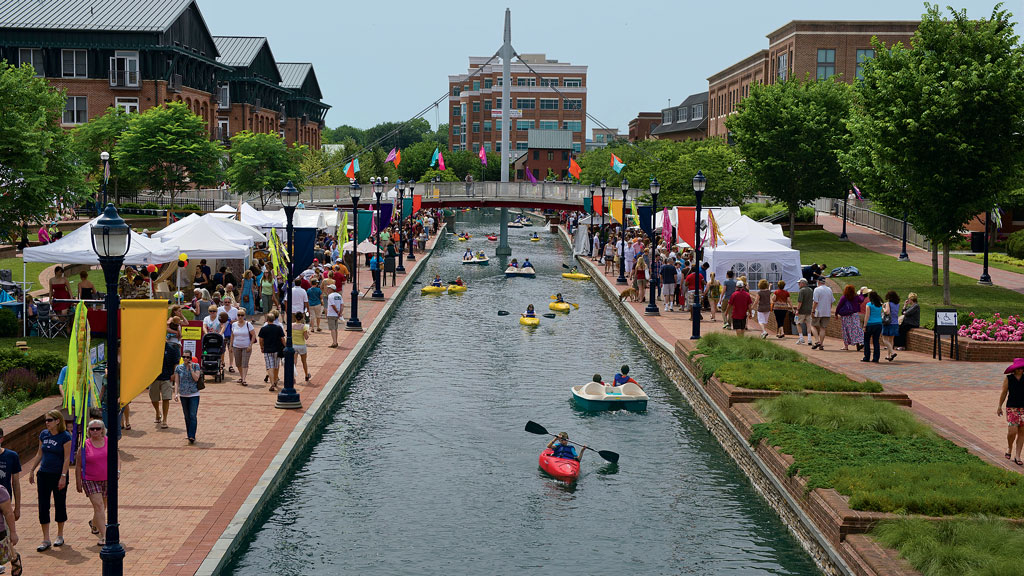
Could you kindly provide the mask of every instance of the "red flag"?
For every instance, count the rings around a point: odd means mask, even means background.
[[[578,180],[580,180],[581,168],[574,158],[570,158],[570,163],[568,171]]]
[[[593,198],[593,208],[592,208],[597,215],[603,215],[604,203],[603,196],[599,195],[595,195]]]
[[[394,166],[397,168],[399,165],[401,161],[401,154],[400,150],[397,150],[395,154],[394,162]]]
[[[413,203],[412,210],[414,214],[420,210],[422,201],[422,195],[418,194],[413,194]]]
[[[354,178],[355,176],[354,165],[354,161],[350,161],[346,169],[345,175],[349,178]]]

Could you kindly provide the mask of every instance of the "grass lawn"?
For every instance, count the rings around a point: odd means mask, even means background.
[[[795,249],[800,250],[802,262],[825,262],[829,268],[847,265],[857,266],[862,276],[836,279],[841,285],[847,281],[859,288],[866,285],[883,296],[889,290],[895,290],[903,302],[908,292],[916,292],[922,309],[921,322],[923,327],[931,327],[934,323],[934,311],[936,307],[943,308],[942,286],[931,286],[931,266],[909,262],[900,262],[895,258],[874,252],[850,242],[842,242],[833,234],[826,231],[799,231],[793,244]],[[976,279],[951,273],[951,295],[954,307],[962,311],[959,317],[962,324],[969,323],[969,311],[981,316],[990,316],[997,312],[1006,315],[1024,309],[1024,295],[1004,288],[979,286]],[[940,283],[943,275],[940,269]]]
[[[58,338],[50,339],[39,337],[29,337],[25,338],[17,337],[11,337],[9,338],[0,338],[0,349],[12,349],[17,341],[26,341],[29,347],[31,352],[40,351],[45,351],[57,353],[60,357],[66,361],[70,341],[66,338]]]
[[[0,259],[0,269],[9,269],[12,271],[13,279],[17,283],[23,280],[22,274],[23,270],[22,258],[18,257],[12,258],[4,258]],[[53,265],[52,263],[33,263],[31,262],[27,264],[27,272],[28,280],[34,284],[28,289],[35,290],[41,287],[38,282],[39,274],[46,268]]]
[[[1024,274],[1024,260],[1016,259],[1003,254],[989,254],[989,267],[1006,271]],[[961,255],[951,256],[959,259],[983,265],[984,255],[970,254],[968,255]]]
[[[871,536],[884,545],[896,549],[919,571],[925,576],[984,576],[1021,574],[1020,550],[1024,548],[1024,529],[997,518],[979,517],[936,521],[914,518],[908,518],[884,521],[871,531]]]

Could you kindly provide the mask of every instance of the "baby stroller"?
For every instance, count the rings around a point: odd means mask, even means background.
[[[224,378],[224,369],[222,360],[222,356],[224,352],[224,339],[223,335],[216,333],[207,333],[202,338],[202,352],[200,364],[202,373],[207,376],[212,376],[215,382],[221,382]]]

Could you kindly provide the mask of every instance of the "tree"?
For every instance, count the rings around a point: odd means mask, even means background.
[[[331,144],[342,143],[346,140],[352,140],[361,146],[365,139],[365,134],[363,130],[347,125],[341,125],[334,129],[326,128],[324,141]]]
[[[257,133],[242,131],[231,137],[230,160],[226,175],[234,192],[259,196],[262,207],[291,180],[296,186],[301,187],[304,181],[301,170],[302,160],[307,151],[306,146],[288,147],[282,138],[277,134]]]
[[[331,185],[331,172],[329,164],[331,154],[324,149],[316,150],[310,148],[306,148],[303,153],[299,163],[300,180],[306,185],[315,186],[326,186]]]
[[[220,142],[210,140],[209,126],[202,118],[194,114],[182,102],[173,102],[147,110],[134,119],[116,145],[114,158],[126,176],[136,179],[156,192],[169,193],[172,207],[176,193],[187,189],[190,184],[211,185],[220,180],[222,174],[221,163],[225,153]]]
[[[457,182],[461,179],[455,174],[453,170],[449,169],[442,171],[436,168],[431,168],[424,172],[418,182],[428,182],[435,177],[439,177],[441,182]]]
[[[865,66],[863,81],[856,86],[858,101],[849,124],[854,143],[849,154],[842,157],[845,167],[870,185],[871,198],[892,209],[906,209],[915,228],[943,249],[944,304],[951,305],[948,264],[950,243],[971,218],[992,208],[1019,186],[1019,175],[1024,167],[1024,139],[1021,128],[1024,123],[1024,52],[1015,33],[1011,14],[997,6],[988,19],[970,20],[965,11],[951,11],[951,19],[944,19],[939,8],[929,4],[909,48],[898,44],[890,49],[875,40],[876,57]]]
[[[75,149],[83,165],[87,167],[87,173],[92,182],[99,182],[103,175],[103,164],[100,157],[101,152],[105,151],[109,153],[115,150],[117,142],[127,130],[131,122],[137,116],[128,113],[122,107],[109,107],[103,115],[94,118],[74,129],[72,135]],[[108,190],[112,191],[116,203],[120,202],[120,193],[122,189],[131,190],[137,187],[138,183],[126,178],[119,164],[115,162],[109,162],[110,176],[108,183]]]
[[[749,96],[738,103],[738,112],[726,120],[727,127],[733,133],[738,150],[746,160],[755,183],[761,191],[786,204],[790,218],[790,238],[794,241],[796,210],[820,196],[839,197],[848,187],[849,181],[839,164],[836,152],[849,146],[849,132],[846,126],[851,104],[850,86],[836,79],[817,81],[807,80],[791,80],[770,85],[752,84]]]
[[[14,67],[0,60],[0,184],[0,237],[12,238],[30,222],[41,221],[56,214],[61,206],[73,206],[89,198],[93,192],[86,184],[83,170],[73,149],[71,135],[60,127],[66,100],[62,92],[50,87],[44,79],[35,77],[35,70],[29,65]]]
[[[673,195],[662,192],[663,199],[659,203],[669,207],[674,204],[689,204],[695,202],[695,195],[692,189],[692,178],[701,170],[707,179],[707,186],[702,198],[704,206],[729,206],[743,204],[746,198],[752,196],[756,190],[753,178],[748,165],[736,149],[721,139],[716,138],[700,142],[694,146],[691,151],[682,155],[675,163],[673,171],[679,174],[686,181],[681,184],[687,190],[683,198],[676,200]]]

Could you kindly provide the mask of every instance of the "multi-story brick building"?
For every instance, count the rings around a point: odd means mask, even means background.
[[[264,132],[280,132],[280,106],[271,102],[297,97],[295,90],[282,85],[265,38],[222,38],[222,46],[231,49],[222,55],[194,0],[151,0],[127,3],[117,0],[91,0],[85,3],[68,0],[4,0],[0,5],[0,58],[14,65],[29,64],[53,86],[64,89],[68,97],[62,123],[68,129],[101,115],[113,105],[135,113],[176,100],[182,102],[206,121],[211,139],[223,137],[220,128],[226,126],[230,135],[244,128]],[[220,103],[222,96],[230,103],[232,94],[240,104],[235,123],[230,121],[233,109]],[[322,127],[323,113],[315,118]],[[328,107],[318,102],[323,111]]]
[[[548,59],[542,54],[520,54],[520,61],[511,63],[510,112],[510,147],[512,151],[523,151],[528,148],[528,130],[567,130],[572,132],[571,145],[576,152],[581,152],[585,141],[586,121],[587,66],[570,64]],[[502,65],[497,59],[488,64],[488,57],[471,57],[467,74],[449,75],[449,145],[451,149],[478,151],[481,146],[488,151],[501,151]]]
[[[707,138],[707,129],[708,123],[707,112],[709,96],[708,91],[691,95],[677,106],[663,109],[661,113],[661,123],[650,131],[651,137],[676,141],[691,140],[702,140]]]
[[[749,85],[754,82],[773,83],[791,78],[802,79],[806,78],[825,79],[838,75],[842,80],[851,83],[860,77],[863,63],[873,57],[872,38],[876,37],[889,47],[901,41],[906,46],[919,25],[918,21],[796,21],[790,22],[767,35],[769,47],[708,78],[710,97],[710,120],[708,132],[710,136],[727,137],[724,118],[736,110],[736,104],[749,94]]]
[[[628,140],[634,142],[650,138],[652,130],[660,124],[662,120],[662,113],[656,112],[640,112],[637,117],[631,120],[628,124]]]
[[[320,149],[321,137],[325,115],[330,106],[322,102],[322,94],[312,63],[277,63],[282,79],[281,85],[289,92],[284,101],[284,114],[281,120],[286,141],[307,145],[315,149]]]

